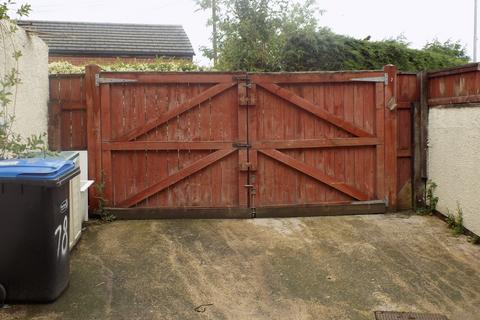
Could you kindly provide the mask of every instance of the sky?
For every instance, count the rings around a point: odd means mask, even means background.
[[[402,36],[415,48],[420,48],[433,39],[460,41],[467,49],[469,56],[473,55],[473,11],[474,0],[364,0],[360,1],[348,0],[317,0],[317,6],[325,12],[318,16],[319,25],[331,28],[336,33],[362,38],[370,35],[373,41]],[[157,24],[179,24],[184,26],[196,53],[195,61],[203,65],[208,65],[210,61],[201,55],[200,47],[209,45],[210,30],[206,25],[208,12],[198,11],[194,0],[82,0],[17,0],[17,3],[28,3],[32,5],[32,12],[28,19],[43,20]]]

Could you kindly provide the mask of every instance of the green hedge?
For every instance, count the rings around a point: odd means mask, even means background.
[[[202,71],[207,70],[207,68],[201,67],[193,63],[185,61],[180,61],[160,60],[160,59],[156,61],[147,63],[124,63],[120,61],[106,65],[99,64],[102,69],[106,71],[144,71],[175,72]],[[83,73],[86,67],[82,66],[76,66],[68,62],[54,62],[49,64],[49,74],[68,74]]]
[[[283,69],[287,71],[338,70],[353,70],[378,69],[387,64],[395,64],[399,70],[408,71],[434,70],[468,63],[469,59],[461,45],[450,41],[443,43],[436,41],[428,44],[421,50],[410,48],[408,43],[401,40],[370,41],[366,39],[362,40],[335,34],[328,29],[321,29],[316,33],[297,33],[288,39],[282,54],[282,61]]]

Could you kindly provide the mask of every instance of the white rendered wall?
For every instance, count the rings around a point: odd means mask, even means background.
[[[472,107],[429,108],[428,143],[428,178],[437,184],[436,194],[439,198],[437,210],[443,214],[454,213],[458,203],[463,211],[464,223],[465,227],[480,236],[480,105]]]
[[[29,34],[20,28],[13,34],[6,32],[10,28],[3,21],[2,26],[4,41],[0,41],[0,76],[3,80],[5,73],[10,73],[11,69],[16,67],[15,59],[12,56],[15,51],[22,51],[22,56],[18,62],[18,68],[22,82],[17,88],[15,108],[15,120],[13,128],[15,132],[20,134],[25,137],[35,134],[47,133],[48,127],[48,107],[49,91],[48,68],[48,47],[39,37]]]

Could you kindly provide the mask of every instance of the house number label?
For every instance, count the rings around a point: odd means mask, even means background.
[[[57,240],[57,258],[63,257],[67,253],[69,241],[68,243],[68,215],[65,215],[63,222],[63,224],[58,225],[56,229],[55,230],[55,237]]]

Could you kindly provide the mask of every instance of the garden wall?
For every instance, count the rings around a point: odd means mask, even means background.
[[[461,68],[446,70],[429,74],[429,89],[428,146],[428,161],[427,166],[428,178],[438,185],[435,193],[440,198],[436,210],[445,215],[457,213],[457,205],[463,212],[464,224],[466,228],[475,233],[480,235],[480,114],[480,69],[478,64],[472,64]]]
[[[47,132],[48,128],[48,101],[49,97],[48,64],[48,47],[41,39],[24,31],[20,27],[14,34],[8,35],[6,31],[9,30],[9,26],[2,24],[2,33],[5,37],[4,41],[0,41],[0,51],[6,54],[1,54],[0,59],[0,77],[3,79],[6,73],[10,72],[12,68],[16,68],[16,62],[13,56],[14,52],[19,50],[23,53],[18,62],[18,68],[22,82],[17,88],[15,96],[15,114],[16,120],[14,126],[15,132],[25,136]]]

